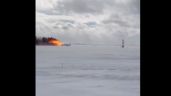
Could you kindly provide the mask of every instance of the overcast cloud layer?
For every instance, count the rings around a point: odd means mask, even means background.
[[[140,1],[138,0],[36,0],[36,36],[52,36],[60,39],[67,42],[85,42],[89,41],[114,42],[123,39],[128,39],[131,41],[139,44],[140,26]]]

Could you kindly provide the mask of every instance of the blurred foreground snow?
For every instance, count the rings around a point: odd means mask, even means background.
[[[128,46],[125,48],[121,48],[120,46],[104,45],[73,45],[69,47],[62,46],[64,47],[44,46],[36,46],[36,96],[140,96],[140,47]]]

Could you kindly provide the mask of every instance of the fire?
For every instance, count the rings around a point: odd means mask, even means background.
[[[60,41],[60,40],[52,38],[48,38],[48,42],[53,45],[58,46],[63,46],[63,42]]]

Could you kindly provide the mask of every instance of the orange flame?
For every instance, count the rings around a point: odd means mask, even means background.
[[[63,46],[63,42],[60,41],[60,40],[52,38],[48,38],[48,42],[53,45],[56,46]]]

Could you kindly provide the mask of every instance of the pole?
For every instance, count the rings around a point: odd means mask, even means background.
[[[123,43],[125,43],[123,38],[122,41],[122,48],[126,47],[125,46],[125,44]]]

